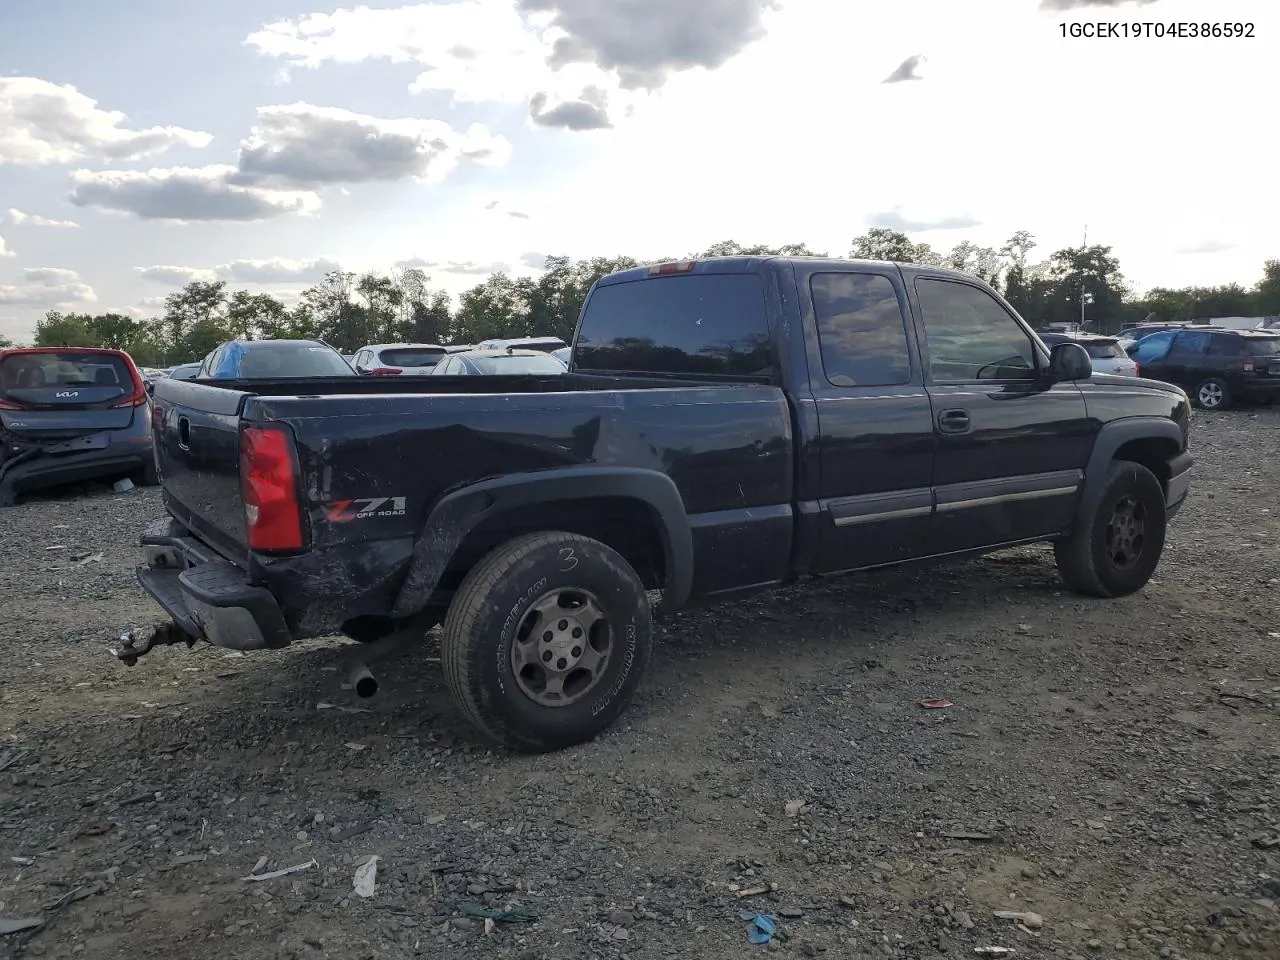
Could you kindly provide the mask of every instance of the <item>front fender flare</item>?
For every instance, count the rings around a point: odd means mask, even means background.
[[[1077,524],[1088,523],[1098,503],[1109,467],[1119,449],[1127,443],[1137,440],[1168,439],[1179,453],[1183,450],[1183,436],[1179,424],[1166,418],[1142,416],[1123,419],[1104,424],[1097,435],[1085,472],[1084,486],[1077,514]]]
[[[666,573],[663,606],[667,611],[681,608],[688,601],[693,581],[693,537],[681,494],[669,476],[655,471],[632,468],[586,466],[510,475],[475,482],[444,495],[431,510],[415,543],[410,567],[394,601],[391,616],[398,618],[414,615],[425,606],[456,552],[469,533],[488,518],[509,510],[533,505],[602,497],[616,497],[636,501],[653,512],[663,543]]]

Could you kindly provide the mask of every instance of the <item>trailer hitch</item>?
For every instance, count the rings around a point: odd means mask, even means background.
[[[127,666],[134,666],[140,657],[144,656],[157,646],[167,646],[185,642],[190,649],[198,641],[175,622],[166,622],[149,628],[138,628],[126,631],[119,636],[119,647],[111,647],[111,654]]]

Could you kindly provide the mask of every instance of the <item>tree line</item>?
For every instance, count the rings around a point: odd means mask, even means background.
[[[36,346],[97,346],[128,350],[141,366],[160,366],[198,360],[220,343],[237,338],[318,338],[347,353],[376,342],[475,343],[488,338],[551,335],[570,340],[581,306],[592,283],[608,273],[637,266],[641,262],[629,256],[580,260],[551,255],[537,279],[496,273],[460,295],[457,305],[446,291],[431,287],[429,275],[419,269],[397,269],[387,274],[334,271],[304,293],[292,309],[270,294],[228,289],[224,281],[194,281],[166,297],[162,315],[144,320],[116,313],[96,315],[51,311],[36,324]],[[1214,287],[1158,288],[1136,297],[1107,245],[1067,247],[1036,263],[1029,257],[1037,242],[1029,232],[1019,231],[998,249],[963,241],[944,253],[896,231],[876,227],[854,240],[846,256],[948,267],[974,275],[997,288],[1017,311],[1036,327],[1081,321],[1082,303],[1086,329],[1115,333],[1126,323],[1280,314],[1280,260],[1266,261],[1261,279],[1247,288],[1237,283]],[[727,240],[691,256],[698,258],[731,255],[827,256],[802,244],[749,247]]]

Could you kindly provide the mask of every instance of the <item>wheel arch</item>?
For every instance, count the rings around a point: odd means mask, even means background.
[[[1170,463],[1184,450],[1183,434],[1178,424],[1172,420],[1154,417],[1136,417],[1105,424],[1097,435],[1091,455],[1085,470],[1084,487],[1076,518],[1076,525],[1087,522],[1101,496],[1110,464],[1117,460],[1125,460],[1141,464],[1154,474],[1166,493],[1171,477]]]
[[[555,530],[576,533],[604,542],[626,558],[651,587],[664,590],[663,607],[672,611],[687,603],[693,580],[693,538],[684,503],[672,479],[660,472],[635,468],[577,467],[497,477],[473,483],[444,495],[432,508],[416,541],[410,567],[394,602],[392,616],[404,617],[422,610],[441,589],[449,589],[479,558],[499,544],[524,533]]]

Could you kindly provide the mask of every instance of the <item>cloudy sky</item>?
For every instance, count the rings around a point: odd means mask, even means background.
[[[892,0],[455,0],[421,3],[387,0],[341,9],[316,0],[222,0],[217,4],[176,4],[169,0],[5,2],[0,45],[0,333],[24,339],[45,309],[154,313],[163,296],[191,278],[213,278],[290,298],[336,264],[359,271],[414,260],[455,293],[502,267],[529,274],[544,254],[676,256],[729,237],[748,244],[800,241],[837,254],[870,225],[894,226],[944,249],[962,238],[997,245],[1018,228],[1033,231],[1045,252],[1081,240],[1111,244],[1137,287],[1256,280],[1264,258],[1280,256],[1280,196],[1267,143],[1280,33],[1280,8],[1271,0]],[[1063,38],[1062,23],[1202,21],[1211,9],[1216,20],[1254,24],[1252,39]]]

